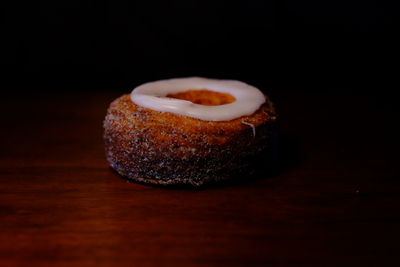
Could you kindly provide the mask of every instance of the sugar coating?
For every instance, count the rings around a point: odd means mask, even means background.
[[[141,182],[163,185],[177,185],[186,184],[197,186],[229,179],[247,173],[251,170],[252,162],[256,156],[270,147],[276,119],[274,108],[268,99],[252,116],[245,116],[229,121],[206,121],[170,113],[157,111],[139,106],[132,102],[129,93],[118,98],[111,103],[104,121],[104,136],[106,155],[108,162],[117,172],[126,178]]]

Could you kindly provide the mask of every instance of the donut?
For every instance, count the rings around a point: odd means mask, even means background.
[[[259,89],[239,81],[192,77],[188,78],[177,78],[146,83],[135,88],[131,93],[120,96],[110,104],[104,122],[104,137],[106,157],[111,167],[123,177],[136,182],[159,185],[180,185],[201,186],[249,175],[254,168],[254,161],[262,154],[270,150],[276,122],[276,115],[272,102]]]

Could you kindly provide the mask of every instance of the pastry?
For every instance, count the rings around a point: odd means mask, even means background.
[[[276,116],[272,103],[261,91],[254,87],[239,81],[211,79],[192,77],[164,80],[147,83],[137,87],[129,94],[122,95],[111,103],[104,121],[104,136],[106,155],[109,164],[122,176],[134,181],[160,185],[186,185],[199,186],[247,175],[252,169],[252,164],[256,157],[270,148],[276,120]]]

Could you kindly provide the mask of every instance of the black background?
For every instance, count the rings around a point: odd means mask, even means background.
[[[242,80],[268,90],[281,89],[299,90],[337,88],[356,90],[381,90],[394,88],[395,74],[398,30],[396,26],[397,4],[387,1],[362,0],[356,1],[332,0],[322,1],[242,1],[238,3],[227,1],[106,1],[64,1],[43,1],[36,3],[11,2],[3,4],[2,47],[3,85],[20,90],[100,90],[129,89],[143,82],[165,78],[189,76],[202,76],[214,78],[228,78]]]

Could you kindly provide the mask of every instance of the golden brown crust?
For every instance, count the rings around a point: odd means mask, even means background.
[[[272,104],[268,101],[253,114],[229,121],[212,122],[149,109],[138,106],[131,101],[130,95],[126,94],[113,101],[108,110],[104,123],[104,135],[106,155],[111,166],[121,175],[133,180],[155,184],[188,184],[199,186],[211,182],[229,179],[247,169],[251,162],[251,158],[269,147],[276,117]]]
[[[204,90],[189,90],[172,94],[167,95],[167,97],[185,100],[198,104],[211,106],[228,104],[234,102],[236,99],[232,95],[225,93],[211,91],[203,89]]]

